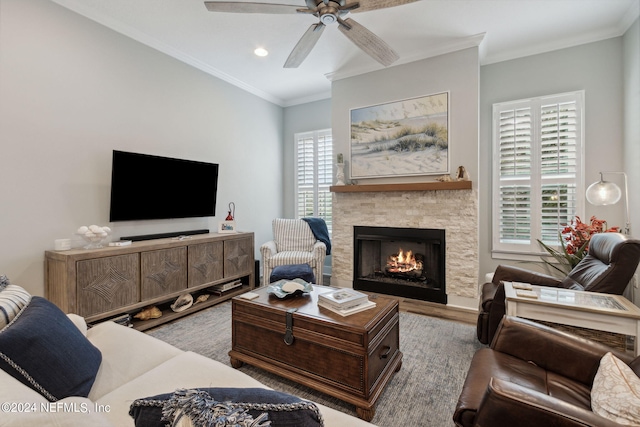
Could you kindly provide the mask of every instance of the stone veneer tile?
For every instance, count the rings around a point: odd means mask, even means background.
[[[470,190],[453,190],[386,192],[334,193],[333,198],[332,251],[332,275],[339,281],[353,282],[353,226],[403,227],[445,229],[446,242],[446,294],[473,298],[477,297],[479,267],[478,238],[478,195],[476,189]]]

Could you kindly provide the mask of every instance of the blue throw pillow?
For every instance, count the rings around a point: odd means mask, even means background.
[[[87,397],[93,384],[102,359],[101,353],[88,340],[64,313],[56,305],[41,297],[33,296],[28,304],[18,314],[9,325],[0,330],[0,368],[29,387],[37,391],[51,402],[71,396]]]
[[[226,417],[223,410],[227,410],[241,420],[247,414],[257,420],[266,414],[271,427],[323,427],[323,420],[318,408],[313,402],[306,401],[289,394],[267,389],[257,388],[201,388],[189,390],[180,389],[173,392],[136,400],[131,405],[129,415],[134,418],[136,427],[163,427],[167,425],[167,421],[163,419],[163,413],[173,415],[180,411],[184,411],[191,416],[201,416],[194,425],[206,425],[199,422],[205,420],[211,421],[211,415],[214,411],[220,416],[218,421],[224,421]],[[194,409],[203,413],[194,415]]]

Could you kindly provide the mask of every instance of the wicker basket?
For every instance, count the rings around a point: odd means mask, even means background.
[[[554,323],[537,320],[532,320],[538,323],[548,326],[561,331],[565,332],[600,343],[619,351],[625,352],[629,350],[628,341],[628,337],[623,334],[608,332],[585,328]]]

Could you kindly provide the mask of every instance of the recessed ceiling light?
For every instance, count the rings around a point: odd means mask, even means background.
[[[262,57],[263,57],[267,56],[269,52],[265,49],[260,47],[254,50],[255,55]]]

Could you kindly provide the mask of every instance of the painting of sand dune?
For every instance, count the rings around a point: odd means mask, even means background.
[[[350,175],[352,179],[419,175],[442,174],[449,173],[448,143],[448,92],[436,94],[355,109],[350,110]]]

